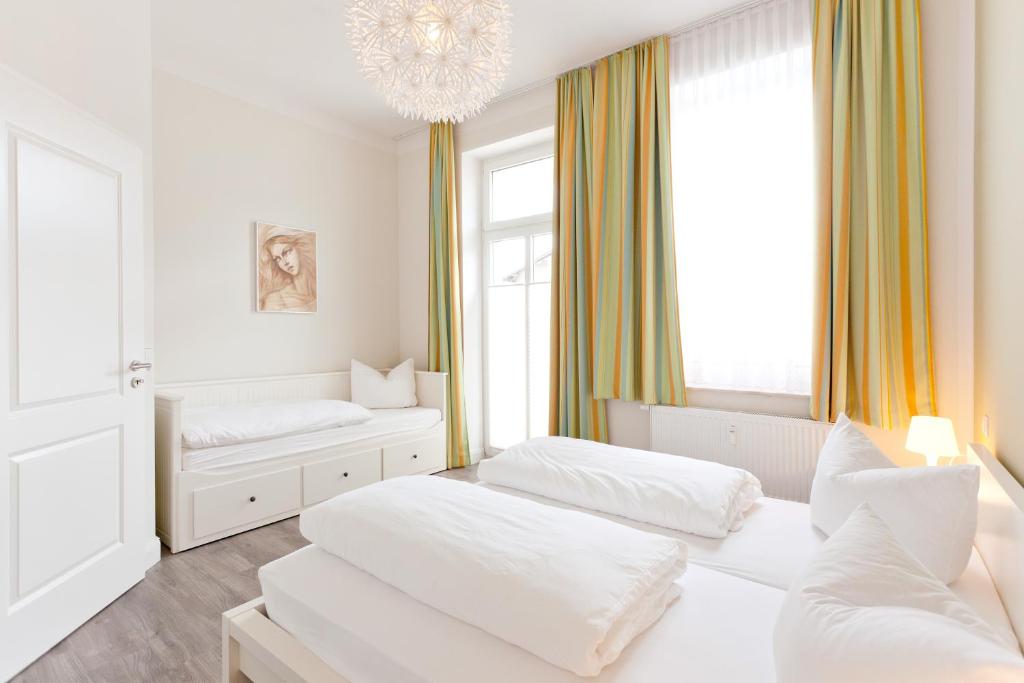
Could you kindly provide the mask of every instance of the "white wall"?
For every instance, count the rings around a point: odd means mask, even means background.
[[[157,382],[165,382],[334,370],[348,367],[352,356],[376,366],[392,365],[398,358],[398,280],[395,190],[398,181],[395,154],[230,97],[157,70],[154,76],[154,153],[156,250],[155,281]],[[315,314],[254,313],[254,223],[257,219],[317,231],[319,312]]]
[[[150,3],[146,0],[105,0],[101,2],[82,2],[78,0],[0,0],[0,61],[6,64],[124,133],[141,147],[148,146],[151,115],[150,103],[151,97]]]
[[[921,0],[921,19],[925,110],[926,158],[932,339],[939,414],[952,418],[962,446],[973,437],[974,410],[973,397],[973,290],[974,18],[974,0]],[[796,415],[808,409],[790,399],[765,405],[762,396],[693,390],[688,393],[691,405],[725,409],[747,409]],[[609,428],[615,442],[638,447],[649,446],[647,424],[649,414],[636,404],[617,403],[609,406]],[[868,433],[897,463],[909,465],[923,463],[922,457],[905,451],[906,428],[887,430],[867,428]],[[1011,5],[1018,0],[1004,0]]]
[[[78,0],[0,0],[0,61],[84,110],[125,135],[143,151],[145,172],[146,252],[147,299],[151,301],[152,285],[152,221],[151,146],[152,96],[150,0],[105,0],[101,2],[82,2]],[[152,307],[147,305],[146,346],[152,347]]]
[[[1020,259],[1024,251],[1024,186],[1021,181],[1024,156],[1024,67],[1024,3],[1019,0],[986,0],[978,3],[977,28],[977,196],[976,363],[976,433],[1017,478],[1024,483],[1024,343],[1024,306],[1020,303],[1024,281]],[[981,422],[986,414],[990,419],[989,433],[985,435]]]
[[[455,138],[457,176],[461,178],[458,201],[463,241],[463,307],[465,382],[470,449],[475,460],[483,452],[482,283],[481,239],[479,213],[480,200],[479,162],[465,153],[514,137],[553,126],[555,111],[554,88],[550,86],[533,90],[513,99],[492,104],[482,114],[456,127]],[[399,340],[400,356],[415,358],[418,367],[426,365],[428,321],[427,321],[429,174],[429,152],[427,131],[423,129],[398,142],[398,185],[400,265],[399,296],[400,323]]]
[[[479,212],[481,187],[478,179],[480,168],[478,157],[482,148],[498,149],[504,141],[553,127],[556,113],[554,84],[550,84],[493,104],[481,114],[456,128],[456,155],[462,184],[459,198],[464,251],[464,313],[467,410],[469,419],[470,447],[476,458],[483,449],[482,261]],[[399,294],[400,304],[400,347],[402,357],[415,357],[418,365],[426,360],[427,338],[426,284],[427,280],[428,141],[425,131],[421,131],[399,142],[399,236],[401,263]],[[608,409],[610,435],[613,443],[643,448],[649,446],[648,413],[643,406],[610,400]]]
[[[398,210],[398,229],[399,355],[403,358],[414,358],[417,369],[427,368],[428,306],[429,167],[428,137],[424,130],[398,142],[396,203]]]
[[[76,0],[0,0],[0,62],[62,97],[123,134],[142,150],[144,162],[146,280],[147,302],[152,302],[152,207],[151,150],[152,94],[150,0],[107,0],[95,3]],[[151,348],[153,326],[152,305],[147,305],[145,345]]]
[[[105,0],[101,2],[83,2],[79,0],[0,0],[0,62],[73,104],[126,137],[142,151],[144,200],[144,281],[146,308],[144,343],[147,349],[152,349],[154,324],[153,311],[152,132],[151,5],[149,0]],[[153,412],[146,412],[146,451],[140,456],[148,472],[147,509],[153,510]],[[148,401],[152,401],[151,384],[146,388]]]
[[[429,177],[429,152],[427,130],[424,128],[398,141],[398,227],[400,251],[399,295],[400,325],[400,352],[403,357],[414,357],[419,365],[426,362],[428,322],[427,317]],[[510,100],[494,103],[478,116],[457,126],[455,135],[456,157],[461,170],[462,157],[465,152],[513,137],[552,126],[555,113],[554,86],[532,90]],[[460,195],[460,215],[465,201],[476,202],[479,198],[467,198]]]
[[[939,414],[952,418],[962,447],[973,438],[973,246],[974,65],[974,0],[921,0],[921,12],[926,150],[927,198],[932,338]],[[906,428],[889,431],[868,429],[870,436],[901,464],[921,464],[924,457],[907,453],[904,448]]]
[[[482,272],[483,264],[481,161],[467,154],[462,154],[459,163],[460,187],[459,208],[462,243],[463,291],[463,330],[464,374],[467,426],[469,437],[471,458],[476,460],[483,454],[484,444],[483,334],[483,299],[484,291],[482,279],[478,274]]]
[[[939,413],[952,418],[962,444],[972,437],[974,408],[971,389],[973,382],[973,123],[974,0],[922,0],[923,67],[926,127],[932,326]],[[426,252],[427,162],[426,136],[422,135],[403,141],[399,159],[400,240],[403,256],[403,278],[399,293],[403,323],[400,336],[403,355],[426,354],[426,315],[424,293],[417,284],[426,280]],[[554,124],[555,90],[551,84],[498,103],[457,128],[457,154]],[[611,442],[642,448],[649,447],[648,411],[640,404],[610,401],[607,409]],[[694,390],[690,404],[765,410],[764,398]],[[904,451],[905,429],[891,430],[869,429],[870,436],[894,459],[904,464],[917,464],[922,458]],[[766,407],[770,411],[792,412],[796,403],[789,399]]]

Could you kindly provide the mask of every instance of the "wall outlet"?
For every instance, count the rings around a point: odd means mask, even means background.
[[[981,429],[982,433],[985,438],[990,438],[990,418],[987,414],[983,416],[982,421]]]

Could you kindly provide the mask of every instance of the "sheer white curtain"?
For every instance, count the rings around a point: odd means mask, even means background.
[[[810,4],[809,0],[770,0],[678,35],[671,42],[672,161],[683,353],[687,386],[792,394],[810,394],[813,283],[812,126]]]

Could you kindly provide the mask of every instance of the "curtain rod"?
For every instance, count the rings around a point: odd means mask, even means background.
[[[737,6],[720,11],[698,20],[683,25],[661,35],[671,38],[699,29],[738,13],[750,10],[760,5],[767,4],[777,0],[750,0]],[[488,106],[512,99],[531,91],[554,83],[560,74],[556,74],[530,83],[502,94],[492,99]],[[427,128],[429,124],[424,124],[393,137],[393,141],[397,142],[414,135]],[[581,68],[593,65],[604,57],[600,57],[591,61],[573,68]]]

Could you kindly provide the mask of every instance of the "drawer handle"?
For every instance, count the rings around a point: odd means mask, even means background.
[[[343,475],[343,477],[347,478],[349,475],[349,473],[348,472],[344,472]]]
[[[249,502],[255,502],[256,498],[255,496],[250,496],[249,498]]]

